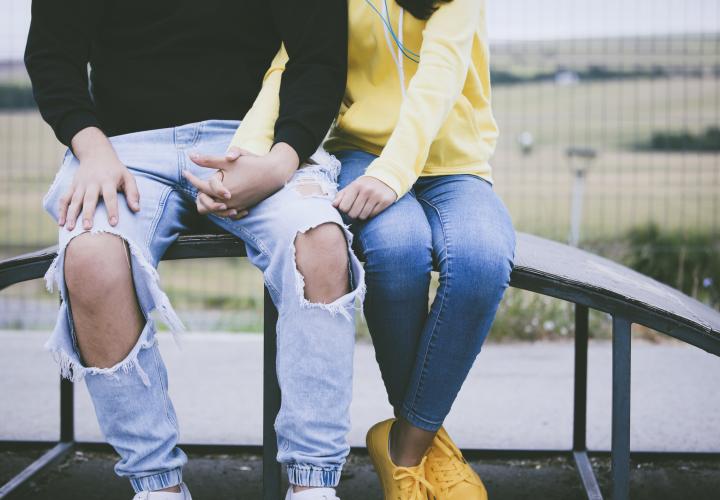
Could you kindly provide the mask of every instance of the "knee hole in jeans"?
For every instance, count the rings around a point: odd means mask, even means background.
[[[350,284],[349,259],[349,251],[347,238],[342,229],[337,223],[328,222],[298,233],[294,241],[295,253],[295,263],[299,281],[298,291],[308,301],[327,304],[339,298],[349,292]]]

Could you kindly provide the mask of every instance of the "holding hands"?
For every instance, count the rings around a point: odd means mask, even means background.
[[[284,143],[277,143],[266,156],[258,156],[238,148],[230,148],[225,156],[209,156],[197,154],[190,154],[191,160],[197,165],[217,171],[207,180],[203,180],[186,170],[183,174],[186,179],[199,190],[195,201],[200,214],[213,214],[223,217],[229,217],[236,220],[245,216],[250,208],[281,189],[296,170],[299,164],[299,159],[293,148]]]
[[[247,215],[250,208],[281,189],[297,169],[299,164],[299,159],[293,148],[284,143],[277,143],[267,155],[259,156],[232,146],[224,157],[191,154],[190,158],[195,164],[217,171],[207,180],[203,180],[186,170],[183,175],[198,191],[196,202],[198,212],[203,215],[212,214],[237,220]],[[353,219],[366,220],[382,212],[397,199],[396,193],[388,186],[381,181],[372,177],[364,176],[359,178],[338,193],[332,205]]]

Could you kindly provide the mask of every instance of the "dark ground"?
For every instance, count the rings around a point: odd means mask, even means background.
[[[130,500],[133,495],[129,484],[113,474],[114,455],[108,452],[84,450],[72,452],[11,495],[8,500],[30,499],[35,500]],[[534,458],[525,460],[489,460],[473,461],[474,466],[484,480],[491,500],[578,500],[584,498],[578,477],[571,462],[563,458]],[[689,462],[663,459],[650,462],[637,462],[633,464],[631,497],[636,500],[720,500],[720,460],[700,459]],[[232,455],[193,455],[185,469],[184,477],[191,489],[194,500],[239,499],[261,499],[261,457],[252,454]],[[354,453],[350,458],[338,494],[344,500],[371,500],[381,498],[378,481],[366,456]],[[24,450],[20,451],[0,451],[0,485],[41,454],[41,450]],[[605,458],[592,459],[603,490],[607,497],[609,463]]]

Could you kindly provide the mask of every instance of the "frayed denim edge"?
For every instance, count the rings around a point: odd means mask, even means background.
[[[58,265],[63,258],[68,245],[77,235],[89,233],[93,234],[108,233],[117,236],[127,243],[135,262],[140,265],[140,270],[146,275],[148,286],[153,302],[153,306],[146,315],[157,309],[160,318],[170,329],[177,344],[181,344],[178,333],[185,331],[185,327],[170,303],[169,298],[160,288],[158,271],[153,267],[140,249],[131,241],[119,232],[106,229],[93,229],[89,231],[81,232],[69,239],[62,248],[58,248],[58,254],[51,264],[44,277],[47,290],[53,294],[56,285],[60,292],[63,302],[67,304],[62,283],[62,275],[63,271]],[[149,378],[139,365],[138,356],[140,349],[146,349],[155,345],[157,340],[154,336],[154,322],[149,316],[136,344],[126,358],[122,361],[109,368],[85,367],[53,341],[54,337],[50,338],[45,344],[44,348],[51,352],[60,368],[61,376],[74,382],[80,381],[87,375],[102,374],[108,376],[116,376],[118,370],[128,373],[135,368],[144,385],[150,386]]]
[[[347,241],[349,261],[349,271],[351,282],[354,289],[329,304],[310,302],[305,296],[305,282],[304,278],[297,268],[295,240],[290,243],[290,250],[292,255],[296,279],[296,290],[301,308],[307,309],[314,308],[324,310],[333,315],[340,315],[349,321],[353,321],[353,316],[350,311],[361,310],[366,292],[366,287],[363,268],[352,249],[353,236],[346,225],[331,221],[327,221],[310,225],[300,229],[297,234],[303,234],[326,223],[338,225],[343,231]],[[355,298],[359,299],[359,306],[355,306]]]

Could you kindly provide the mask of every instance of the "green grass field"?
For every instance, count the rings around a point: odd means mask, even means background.
[[[633,145],[647,141],[654,130],[699,130],[717,123],[720,115],[720,79],[631,80],[586,83],[565,87],[546,82],[496,88],[493,100],[502,134],[493,163],[497,188],[507,203],[519,229],[561,239],[566,236],[573,176],[564,150],[570,146],[590,146],[600,154],[592,164],[588,180],[583,228],[585,236],[593,239],[618,237],[631,227],[653,221],[666,228],[689,228],[717,233],[720,222],[720,155],[705,153],[654,153],[635,150]],[[0,113],[0,192],[0,247],[35,247],[52,243],[55,237],[52,221],[43,213],[40,202],[58,167],[63,150],[36,112]],[[522,131],[530,131],[537,142],[532,154],[523,157],[516,145],[516,139]]]
[[[698,131],[720,123],[720,79],[708,72],[703,76],[585,82],[567,86],[546,82],[499,86],[494,89],[494,106],[502,134],[493,163],[497,189],[508,206],[518,229],[561,240],[567,238],[573,175],[565,152],[568,147],[593,147],[598,153],[588,176],[582,231],[584,239],[596,241],[615,241],[622,238],[629,229],[655,222],[663,229],[684,230],[720,236],[720,154],[656,153],[638,150],[637,145],[647,142],[654,131]],[[0,254],[8,255],[54,244],[57,230],[40,203],[60,163],[63,150],[37,112],[0,112]],[[504,70],[531,73],[559,67],[583,68],[594,64],[629,69],[639,60],[645,66],[720,68],[720,39],[709,37],[680,40],[672,37],[665,39],[599,41],[529,44],[496,47],[493,62]],[[201,317],[196,323],[207,329],[258,330],[261,322],[262,278],[244,259],[210,260],[161,263],[162,284],[180,311],[220,311],[216,316]],[[550,317],[555,332],[572,327],[555,317],[566,312],[556,301],[540,303],[518,291],[513,291],[497,322],[510,338],[526,335],[511,335],[518,328],[517,311],[533,306],[533,322],[547,326]],[[32,300],[47,297],[40,283],[28,283],[3,293]],[[521,154],[516,138],[525,131],[532,133],[536,143],[530,156]],[[532,333],[541,336],[549,332],[539,326]]]
[[[495,43],[490,47],[493,67],[519,74],[531,75],[554,70],[559,67],[581,70],[596,66],[619,70],[660,67],[669,70],[688,68],[712,68],[717,66],[720,55],[720,35],[710,34],[698,34],[680,35],[624,37],[601,39],[596,38],[558,41],[554,40],[501,43]]]

